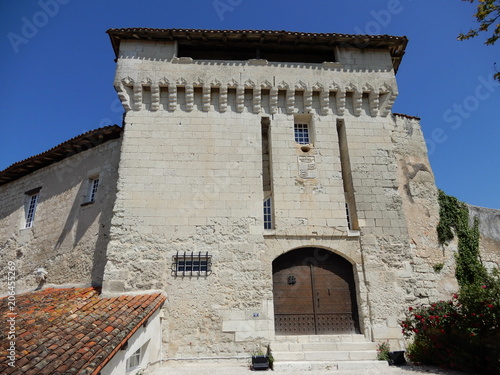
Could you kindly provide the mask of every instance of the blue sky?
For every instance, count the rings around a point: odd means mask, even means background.
[[[123,111],[112,85],[115,67],[114,56],[106,30],[110,28],[144,27],[159,28],[260,29],[318,32],[406,35],[410,41],[397,76],[400,93],[393,111],[420,117],[438,187],[470,204],[500,209],[500,172],[500,85],[491,79],[496,60],[500,71],[500,42],[495,46],[484,46],[485,34],[471,41],[457,42],[457,35],[476,25],[473,17],[474,5],[460,0],[355,0],[351,1],[315,0],[302,1],[262,0],[185,0],[179,1],[157,0],[138,1],[126,0],[1,0],[0,5],[0,83],[0,171],[15,162],[44,151],[83,132],[110,124],[121,124]]]

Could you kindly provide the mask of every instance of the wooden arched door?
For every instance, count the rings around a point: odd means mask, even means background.
[[[291,251],[282,255],[273,261],[273,286],[275,318],[275,330],[277,335],[343,334],[359,333],[359,329],[355,288],[352,265],[342,257],[324,249],[314,248],[305,248]]]

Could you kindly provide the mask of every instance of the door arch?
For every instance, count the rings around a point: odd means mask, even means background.
[[[274,260],[272,264],[273,274],[273,287],[275,322],[275,331],[277,335],[349,334],[359,333],[359,325],[353,268],[351,264],[344,258],[330,251],[319,248],[302,248],[287,252]]]

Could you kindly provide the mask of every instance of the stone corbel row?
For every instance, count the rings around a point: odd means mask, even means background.
[[[328,115],[330,111],[330,93],[335,92],[336,115],[341,116],[345,114],[347,93],[352,93],[354,116],[361,116],[364,94],[368,94],[369,110],[370,115],[374,117],[379,116],[384,117],[389,114],[397,96],[397,91],[387,84],[377,87],[367,84],[359,87],[352,83],[342,86],[336,83],[325,85],[319,83],[309,86],[301,81],[292,85],[283,81],[276,86],[267,81],[257,84],[249,79],[241,85],[233,79],[223,85],[218,79],[207,84],[200,79],[191,83],[182,78],[174,81],[163,78],[156,83],[148,78],[139,82],[134,81],[130,76],[114,83],[124,109],[138,111],[142,109],[142,98],[144,87],[149,87],[151,91],[151,110],[156,111],[160,109],[160,91],[162,87],[167,88],[168,93],[167,110],[174,111],[178,108],[177,97],[177,91],[179,87],[183,87],[185,91],[186,112],[192,111],[194,107],[194,88],[202,88],[202,110],[208,112],[211,108],[211,88],[219,88],[219,112],[226,112],[228,107],[228,89],[236,89],[236,112],[240,113],[244,111],[245,105],[245,90],[252,90],[252,112],[257,114],[261,112],[262,90],[269,90],[269,100],[270,112],[273,114],[278,112],[278,91],[285,91],[285,112],[292,115],[296,110],[296,91],[302,92],[304,112],[308,113],[312,111],[313,97],[313,92],[319,92],[321,115]]]

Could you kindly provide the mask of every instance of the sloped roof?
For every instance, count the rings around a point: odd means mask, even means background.
[[[60,144],[44,152],[13,164],[0,172],[0,186],[4,184],[15,180],[28,174],[86,150],[90,149],[106,142],[120,137],[123,129],[117,125],[111,125],[86,132]]]
[[[99,298],[99,291],[94,288],[72,288],[58,289],[51,288],[43,290],[16,295],[14,311],[10,311],[7,297],[0,299],[0,309],[5,323],[9,317],[14,316],[16,325],[16,358],[15,367],[10,367],[6,358],[7,345],[3,345],[0,354],[0,374],[18,374],[31,375],[60,373],[65,374],[97,374],[132,335],[163,303],[166,298],[161,293],[103,298]],[[0,340],[4,343],[11,342],[7,338],[8,330],[2,329],[0,333]]]
[[[118,58],[120,41],[124,39],[147,40],[167,40],[185,43],[225,43],[229,42],[250,43],[257,43],[261,45],[282,45],[286,44],[294,46],[309,45],[320,47],[331,47],[337,45],[348,46],[354,48],[386,48],[390,51],[395,72],[397,71],[409,39],[405,36],[340,34],[336,33],[312,33],[277,30],[216,30],[194,29],[170,29],[148,28],[115,28],[107,30],[116,56]]]

